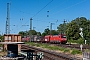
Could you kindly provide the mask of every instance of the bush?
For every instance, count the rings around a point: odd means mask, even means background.
[[[68,40],[69,43],[73,43],[84,44],[84,40],[81,38],[77,40]]]
[[[82,54],[82,52],[78,50],[74,49],[73,49],[71,53],[71,54],[75,55],[76,54]]]
[[[81,39],[78,39],[77,43],[80,44],[84,44],[84,39],[80,38]]]

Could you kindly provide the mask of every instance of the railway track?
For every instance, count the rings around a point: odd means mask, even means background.
[[[78,50],[81,50],[80,45],[81,44],[70,44],[72,45],[68,44],[56,44],[56,46],[64,47],[65,48],[69,48],[73,49],[74,48]],[[82,51],[86,51],[84,50],[89,49],[90,51],[90,45],[85,45],[85,43],[82,47]]]
[[[41,49],[42,48],[38,48],[27,45],[23,44],[25,45],[22,45],[22,51],[23,49],[27,49],[34,50],[36,52],[43,52],[44,54],[44,58],[41,60],[81,60],[83,60],[78,58],[78,59],[76,58],[78,57],[74,58],[76,57],[71,57],[71,55],[69,55],[61,53],[57,53],[53,51]]]
[[[41,44],[46,44],[56,46],[67,48],[72,48],[70,49],[76,48],[74,49],[80,50],[80,44],[59,44],[47,43],[43,43]],[[84,44],[82,48],[84,52],[85,49],[89,49],[90,51],[90,45],[86,45]]]

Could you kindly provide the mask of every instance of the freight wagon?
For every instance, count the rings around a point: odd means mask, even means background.
[[[30,41],[30,37],[26,37],[22,38],[23,43],[24,42],[29,42],[27,41],[34,42],[42,42],[43,39],[45,39],[41,36],[36,35],[32,35],[31,38],[31,39]]]

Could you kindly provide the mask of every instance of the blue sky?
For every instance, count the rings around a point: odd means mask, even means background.
[[[6,18],[7,16],[7,3],[9,2],[11,3],[10,8],[10,31],[11,29],[10,33],[12,34],[16,34],[20,31],[25,31],[30,29],[29,26],[21,26],[24,25],[30,25],[30,20],[31,16],[33,20],[32,22],[33,22],[32,24],[32,30],[34,26],[35,27],[37,28],[34,28],[37,32],[38,31],[43,32],[46,27],[47,29],[47,26],[50,26],[50,23],[54,23],[52,29],[53,29],[57,30],[57,26],[59,26],[59,24],[62,24],[64,20],[64,19],[68,21],[66,22],[69,22],[78,17],[83,17],[81,16],[88,18],[86,19],[90,19],[90,0],[0,0],[0,34],[3,33],[5,33]],[[49,15],[49,17],[46,16]],[[50,12],[47,12],[48,11]],[[16,26],[13,26],[14,25]]]

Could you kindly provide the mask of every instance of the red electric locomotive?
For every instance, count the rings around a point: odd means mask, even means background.
[[[47,42],[54,43],[63,43],[63,44],[67,43],[66,35],[61,34],[59,35],[49,35],[44,37],[44,42],[46,42],[49,43]]]

